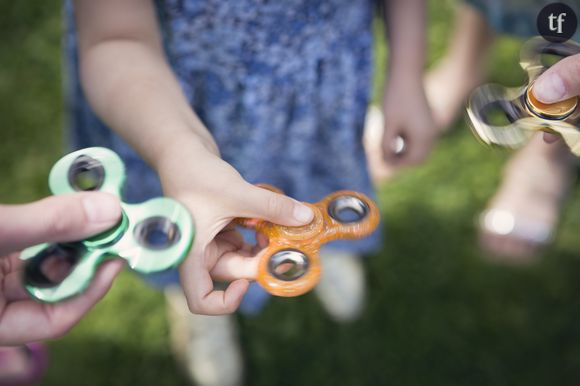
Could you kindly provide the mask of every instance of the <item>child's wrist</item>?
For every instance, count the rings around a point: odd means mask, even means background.
[[[403,71],[389,70],[385,79],[385,87],[399,86],[407,88],[412,87],[423,87],[423,71]]]
[[[383,90],[383,99],[394,99],[399,101],[401,100],[405,100],[409,98],[414,99],[420,96],[424,95],[424,85],[422,81],[415,78],[396,78],[389,80],[388,78],[385,82]]]
[[[191,165],[193,162],[197,165],[203,164],[206,159],[214,157],[219,158],[219,152],[213,141],[209,142],[194,135],[187,135],[177,136],[164,142],[153,161],[153,167],[160,174],[166,170],[171,171],[178,167],[180,163]]]
[[[407,58],[392,58],[388,61],[387,74],[386,79],[391,82],[398,82],[406,84],[422,84],[424,72],[424,58],[420,55],[407,55]]]

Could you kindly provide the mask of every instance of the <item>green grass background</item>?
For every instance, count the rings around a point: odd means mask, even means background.
[[[380,204],[385,218],[385,249],[368,259],[369,304],[362,318],[351,325],[338,325],[330,321],[313,295],[292,299],[274,299],[258,317],[238,317],[247,366],[247,385],[416,385],[576,385],[580,379],[580,262],[578,258],[580,221],[577,191],[566,206],[558,238],[539,265],[526,268],[497,267],[484,263],[475,245],[474,217],[484,206],[500,180],[502,166],[509,154],[487,149],[476,142],[463,121],[458,122],[454,131],[440,141],[427,164],[402,174],[380,190]],[[0,202],[17,203],[47,196],[47,173],[63,151],[60,0],[37,1],[0,1]],[[51,364],[44,385],[187,385],[186,379],[177,371],[168,346],[168,331],[162,296],[127,272],[121,276],[108,296],[65,338],[49,343]],[[517,63],[520,42],[503,38],[496,44],[489,62],[491,80],[517,86],[524,79]],[[431,0],[429,10],[429,64],[443,54],[453,23],[453,2]],[[377,45],[377,68],[384,62],[385,50],[379,41]],[[377,72],[376,86],[382,84],[381,70]],[[380,93],[379,87],[374,88],[375,101]]]

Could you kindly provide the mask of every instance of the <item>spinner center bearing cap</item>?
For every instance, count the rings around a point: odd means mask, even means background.
[[[548,104],[540,102],[534,95],[532,91],[533,89],[533,84],[528,87],[526,94],[526,105],[533,114],[541,118],[555,120],[563,120],[573,113],[579,104],[579,98],[576,96],[556,103]]]

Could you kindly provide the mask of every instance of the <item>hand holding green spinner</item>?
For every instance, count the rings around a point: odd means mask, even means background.
[[[87,239],[74,242],[38,245],[24,250],[19,258],[26,261],[23,280],[26,290],[36,299],[46,302],[57,302],[79,294],[88,287],[99,265],[108,258],[120,258],[126,260],[130,268],[141,273],[149,273],[163,271],[176,266],[185,258],[193,241],[194,229],[191,217],[187,209],[175,200],[163,197],[159,197],[139,204],[128,204],[122,201],[122,218],[116,226],[104,232]],[[112,151],[105,148],[94,147],[77,151],[67,155],[58,161],[51,170],[49,184],[51,191],[56,195],[81,191],[98,191],[111,193],[120,197],[125,178],[125,167],[120,158]],[[62,267],[63,263],[70,267],[64,280],[55,279],[54,269],[56,265]]]

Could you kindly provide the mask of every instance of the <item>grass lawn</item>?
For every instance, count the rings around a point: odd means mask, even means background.
[[[580,377],[580,263],[576,251],[580,250],[580,201],[576,190],[566,207],[558,238],[539,265],[526,268],[496,267],[484,262],[475,245],[475,218],[496,188],[508,153],[487,149],[476,142],[463,120],[458,122],[453,131],[440,141],[428,164],[401,174],[379,190],[386,244],[381,252],[368,258],[369,303],[363,318],[349,326],[331,323],[312,294],[292,299],[274,299],[258,317],[238,317],[247,364],[247,384],[259,386],[288,385],[410,385],[414,386],[437,385],[576,385]],[[60,33],[60,2],[56,0],[0,2],[0,122],[0,202],[25,202],[47,195],[47,173],[63,151]],[[123,273],[108,296],[65,338],[50,343],[51,364],[44,385],[187,385],[186,379],[177,371],[168,346],[168,327],[165,319],[163,297],[129,273]],[[503,39],[496,44],[489,64],[492,81],[517,86],[524,79],[517,63],[520,41]],[[430,1],[429,64],[442,55],[452,26],[452,1]],[[385,50],[379,47],[376,62],[384,62]],[[382,84],[382,77],[378,75],[375,84]]]

